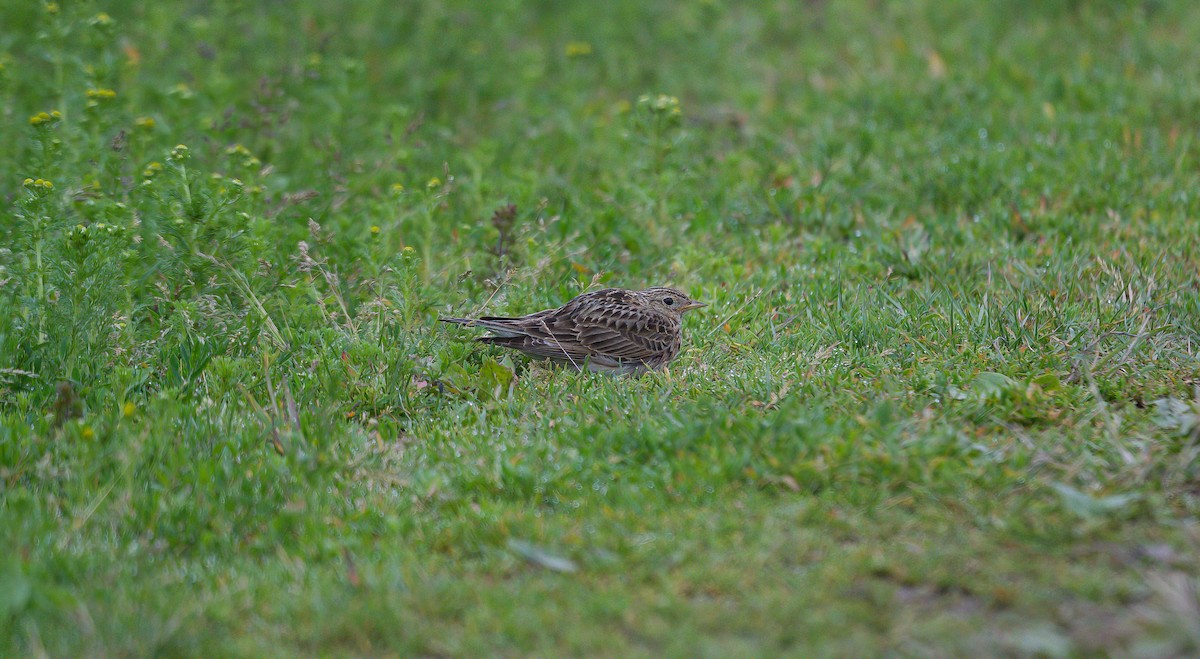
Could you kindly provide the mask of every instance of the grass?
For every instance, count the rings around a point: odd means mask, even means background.
[[[0,195],[0,655],[602,655],[606,656],[1119,655],[1166,657],[1200,653],[1200,257],[1200,60],[1200,11],[1185,2],[1070,1],[721,3],[387,3],[4,3],[0,8]],[[437,316],[521,312],[557,305],[588,287],[675,284],[712,306],[686,319],[684,352],[668,371],[634,379],[572,373],[472,343]]]

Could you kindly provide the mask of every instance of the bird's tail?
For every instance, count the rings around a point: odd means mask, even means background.
[[[523,331],[518,327],[513,325],[512,321],[517,319],[489,317],[477,319],[448,317],[439,319],[439,321],[471,327],[482,327],[494,333],[497,337],[510,338],[526,336],[527,332]]]

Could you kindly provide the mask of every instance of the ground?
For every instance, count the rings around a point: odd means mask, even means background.
[[[1099,1],[519,2],[5,2],[0,12],[0,494],[0,655],[808,656],[1119,655],[1170,657],[1200,653],[1200,58],[1200,8],[1189,2]],[[437,323],[439,315],[530,313],[599,286],[675,285],[711,306],[686,317],[683,354],[666,371],[635,379],[576,373],[469,341],[473,332]]]

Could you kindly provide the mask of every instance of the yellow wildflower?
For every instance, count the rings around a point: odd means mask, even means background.
[[[31,126],[40,127],[51,124],[56,123],[62,116],[60,112],[56,110],[49,112],[40,112],[30,117],[28,121]]]
[[[593,49],[590,43],[579,41],[573,41],[566,44],[564,51],[566,57],[571,58],[584,57],[592,54]]]

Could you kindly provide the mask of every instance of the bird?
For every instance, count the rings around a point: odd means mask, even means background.
[[[487,344],[514,349],[535,357],[569,365],[577,370],[632,375],[640,375],[650,370],[661,370],[678,355],[681,347],[682,317],[685,312],[707,306],[677,289],[668,287],[653,287],[638,291],[610,288],[583,293],[559,307],[517,317],[441,318],[442,322],[490,330],[490,334],[476,339]]]

